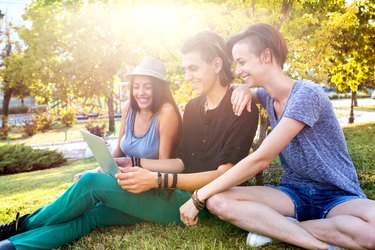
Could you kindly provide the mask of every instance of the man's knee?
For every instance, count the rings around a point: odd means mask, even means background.
[[[222,193],[215,195],[208,199],[206,205],[208,210],[212,213],[216,215],[222,220],[231,220],[233,216],[232,217],[231,208],[231,203],[229,197],[223,193]]]

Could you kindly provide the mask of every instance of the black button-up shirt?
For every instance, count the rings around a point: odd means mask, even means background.
[[[234,115],[231,102],[231,95],[233,91],[230,87],[217,108],[204,112],[206,96],[198,97],[190,101],[186,106],[183,119],[183,127],[182,138],[178,152],[178,157],[182,159],[185,167],[184,173],[191,173],[215,170],[221,165],[229,163],[235,164],[248,155],[251,146],[257,129],[259,112],[254,103],[250,114],[245,109],[240,117]]]

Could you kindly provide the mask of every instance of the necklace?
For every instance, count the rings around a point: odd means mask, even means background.
[[[213,108],[210,109],[208,105],[208,99],[206,95],[204,109],[205,113],[209,110],[215,109],[220,105],[222,100],[220,100],[220,102],[216,104]]]

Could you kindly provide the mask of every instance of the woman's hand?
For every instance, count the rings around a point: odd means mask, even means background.
[[[118,180],[118,184],[125,190],[132,193],[138,194],[149,190],[153,188],[157,188],[157,174],[143,168],[135,167],[126,167],[124,168],[120,167],[121,173],[116,174],[116,179]]]
[[[76,182],[80,177],[86,173],[92,172],[90,173],[97,172],[104,172],[100,166],[97,167],[97,168],[90,170],[86,170],[75,175],[73,181]]]
[[[245,108],[245,106],[249,113],[250,111],[251,113],[251,105],[252,101],[251,90],[244,84],[238,86],[233,90],[231,98],[232,105],[233,111],[235,115],[240,116]]]
[[[132,164],[131,158],[129,157],[121,157],[117,158],[114,158],[115,161],[118,166],[124,168],[129,167],[133,167]]]
[[[180,220],[187,226],[192,226],[197,224],[198,222],[198,215],[199,211],[195,206],[191,198],[185,204],[180,207]]]

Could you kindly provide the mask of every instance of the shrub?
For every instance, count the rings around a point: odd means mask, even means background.
[[[22,114],[27,113],[29,108],[25,105],[19,105],[21,106],[10,107],[8,111],[9,114]],[[3,111],[1,107],[0,110],[0,114],[3,114]]]
[[[90,133],[96,135],[100,137],[104,137],[105,130],[106,124],[99,125],[95,125],[94,122],[95,122],[94,119],[89,119],[88,122],[85,127]]]
[[[67,110],[63,112],[61,117],[61,121],[65,126],[66,127],[72,127],[73,124],[74,126],[76,119],[76,113],[74,109],[72,108],[68,108]]]
[[[40,131],[44,132],[50,129],[51,129],[52,126],[55,120],[55,118],[53,114],[52,113],[44,112],[40,112],[36,114],[38,115],[33,116],[33,121],[36,125],[38,131]]]
[[[37,131],[38,130],[37,125],[34,120],[30,120],[32,121],[25,121],[24,124],[23,129],[25,133],[29,136],[30,136],[34,135]]]
[[[6,145],[0,146],[0,175],[11,174],[31,171],[50,168],[56,167],[61,165],[65,160],[63,154],[59,152],[53,150],[43,149],[34,149],[29,146],[26,146],[22,144],[18,144],[14,145]]]

